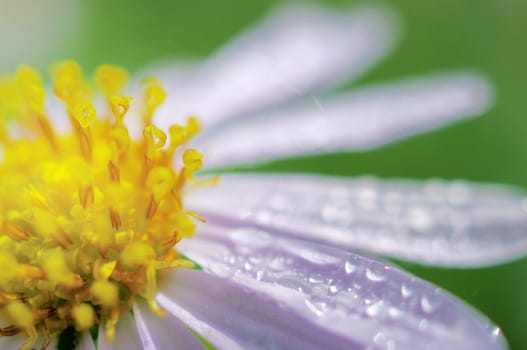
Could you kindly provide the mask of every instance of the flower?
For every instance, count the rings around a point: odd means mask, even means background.
[[[103,320],[97,340],[99,349],[134,349],[199,348],[203,346],[188,327],[219,348],[232,349],[252,348],[493,349],[507,346],[498,329],[483,316],[444,291],[385,262],[357,254],[357,250],[439,265],[474,266],[500,262],[523,254],[527,244],[523,234],[527,219],[520,194],[501,186],[486,186],[455,182],[381,181],[373,178],[349,179],[303,175],[224,175],[216,186],[201,188],[182,197],[180,178],[198,185],[202,180],[193,174],[201,167],[201,154],[180,147],[193,144],[205,153],[205,162],[217,167],[314,152],[369,148],[484,111],[492,99],[488,84],[475,73],[451,73],[410,80],[319,100],[315,98],[247,118],[252,113],[358,74],[392,47],[396,27],[391,14],[380,8],[361,8],[341,13],[295,6],[272,14],[269,19],[196,70],[166,72],[167,95],[176,97],[159,106],[166,96],[159,82],[148,80],[144,108],[134,111],[143,117],[143,139],[130,138],[120,118],[127,112],[127,121],[133,122],[133,102],[122,96],[114,97],[127,76],[116,67],[103,66],[97,75],[116,121],[112,124],[94,119],[95,107],[86,100],[76,64],[68,63],[56,71],[55,93],[64,101],[75,128],[69,139],[50,131],[58,112],[43,113],[43,91],[33,71],[23,67],[18,74],[25,102],[42,136],[36,148],[25,142],[12,159],[6,145],[3,164],[24,164],[23,168],[8,168],[11,182],[30,179],[40,172],[27,165],[29,160],[51,158],[50,178],[37,178],[60,204],[69,203],[66,218],[47,215],[44,209],[51,196],[42,197],[38,187],[22,183],[23,194],[4,184],[2,206],[15,200],[28,205],[36,230],[46,244],[3,252],[2,285],[23,274],[26,279],[43,280],[34,305],[29,297],[2,291],[3,312],[17,325],[1,328],[4,334],[22,330],[35,338],[35,327],[54,329],[49,320],[61,320],[87,330],[99,318]],[[29,229],[17,224],[24,214],[2,210],[4,239],[24,242]],[[90,203],[104,202],[105,231],[78,229],[91,213]],[[51,310],[31,308],[50,294],[63,301],[53,311],[63,310],[65,316],[50,317]],[[206,130],[191,143],[198,129],[195,118],[172,128],[175,116],[186,116],[197,112]],[[130,223],[122,214],[146,218],[145,228],[119,232],[120,227]],[[152,278],[162,260],[172,267],[188,264],[185,255],[198,265],[200,269],[176,268]],[[95,349],[90,333],[83,332],[76,348]],[[2,348],[15,348],[25,341],[15,337],[0,338]],[[198,224],[195,238],[179,240],[192,235],[195,213],[206,216],[207,224]],[[85,163],[107,175],[89,178]],[[123,189],[113,186],[121,174],[131,185]],[[172,168],[167,166],[173,152],[182,160]],[[78,250],[70,256],[59,248],[71,245]],[[176,244],[177,253],[160,244],[174,232],[166,247]],[[121,312],[121,304],[129,304],[134,313]],[[27,261],[12,262],[22,250]],[[162,130],[169,130],[168,148],[161,150],[167,141]],[[160,128],[150,125],[154,114]],[[88,291],[75,293],[88,282]],[[115,245],[122,245],[122,251],[111,251]],[[96,218],[88,220],[89,225],[98,225]],[[108,243],[108,231],[116,234]],[[76,197],[61,196],[74,191]],[[70,173],[76,176],[53,177]],[[45,152],[56,147],[62,151]]]

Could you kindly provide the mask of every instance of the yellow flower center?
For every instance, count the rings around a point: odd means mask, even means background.
[[[58,334],[70,326],[82,331],[103,323],[108,339],[112,341],[120,314],[129,310],[135,296],[145,297],[154,313],[163,314],[154,299],[157,270],[193,266],[192,262],[181,257],[173,248],[182,238],[191,237],[195,229],[194,219],[203,220],[199,215],[185,210],[182,201],[182,194],[186,184],[193,181],[193,174],[201,168],[201,154],[194,150],[184,150],[186,143],[200,131],[196,118],[189,118],[187,125],[173,125],[166,133],[151,124],[153,113],[167,96],[157,80],[146,80],[144,95],[138,103],[143,109],[143,139],[133,141],[123,120],[133,99],[119,94],[127,82],[127,74],[122,68],[106,65],[97,68],[95,82],[105,101],[104,111],[96,111],[91,96],[94,84],[84,80],[78,65],[69,61],[56,65],[53,70],[53,88],[56,95],[64,104],[71,126],[71,133],[60,134],[54,130],[45,107],[45,91],[39,73],[26,66],[19,67],[15,76],[0,80],[0,277],[0,316],[10,325],[0,329],[0,334],[5,336],[20,333],[28,337],[23,349],[29,349],[42,334],[46,348],[50,334]],[[181,166],[177,169],[171,166],[174,157],[181,157]]]

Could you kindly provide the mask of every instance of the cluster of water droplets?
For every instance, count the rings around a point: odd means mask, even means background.
[[[222,185],[203,196],[191,199],[196,209],[211,216],[232,217],[263,227],[272,227],[283,234],[306,237],[312,240],[354,249],[362,249],[400,258],[442,265],[470,265],[493,259],[510,259],[510,245],[518,246],[518,250],[527,245],[523,230],[527,223],[527,212],[522,205],[521,196],[504,187],[476,186],[463,182],[450,182],[435,180],[422,183],[402,180],[384,181],[373,178],[345,179],[302,176],[281,176],[279,180],[273,175],[245,176],[223,176]]]
[[[493,337],[490,325],[480,319],[467,317],[467,307],[436,287],[409,275],[385,263],[316,244],[274,237],[273,235],[254,228],[233,229],[215,228],[209,226],[206,233],[183,245],[183,249],[208,272],[223,277],[241,281],[243,285],[258,286],[246,281],[256,281],[264,284],[269,292],[279,298],[281,291],[294,291],[303,305],[296,304],[295,308],[306,317],[364,344],[374,344],[376,349],[397,349],[415,347],[415,344],[422,344],[424,349],[434,349],[445,345],[459,343],[469,345],[479,341],[475,336]]]

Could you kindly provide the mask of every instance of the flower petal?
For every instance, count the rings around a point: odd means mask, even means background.
[[[351,150],[363,150],[372,148],[419,133],[434,129],[463,118],[472,117],[482,113],[488,108],[492,100],[490,85],[478,75],[466,73],[451,73],[434,75],[376,86],[319,101],[315,99],[286,109],[229,124],[205,138],[199,147],[207,156],[206,166],[211,167],[220,167],[261,162],[285,157]]]
[[[67,48],[78,39],[79,30],[83,29],[86,4],[64,0],[58,0],[47,2],[35,2],[31,0],[18,0],[16,1],[1,1],[0,22],[0,70],[1,75],[6,73],[5,69],[12,69],[21,63],[23,57],[23,62],[37,65],[41,65],[58,58],[68,52]]]
[[[175,303],[196,317],[228,335],[245,348],[405,349],[499,349],[505,347],[503,339],[489,321],[459,300],[440,289],[387,264],[319,244],[278,238],[271,233],[249,228],[229,229],[208,226],[197,238],[183,242],[183,252],[202,266],[203,271],[176,271],[168,288]],[[217,276],[217,278],[206,276],[204,272]]]
[[[297,97],[359,75],[376,63],[392,48],[397,31],[394,14],[382,7],[365,6],[339,12],[303,4],[283,6],[275,10],[260,24],[244,33],[207,61],[185,83],[166,81],[167,94],[175,97],[172,103],[168,101],[158,110],[156,121],[164,127],[173,120],[174,116],[196,114],[205,125],[210,126],[230,117],[239,116],[291,98]]]
[[[523,255],[527,252],[527,201],[523,195],[505,186],[476,185],[458,181],[447,181],[433,180],[425,182],[368,178],[348,179],[319,176],[293,175],[225,175],[217,186],[194,192],[188,198],[186,205],[205,216],[211,222],[225,219],[242,221],[245,225],[249,224],[272,228],[283,234],[321,242],[348,249],[359,249],[421,263],[447,266],[464,267],[487,265],[510,260]]]
[[[133,316],[129,313],[123,313],[121,316],[115,330],[115,340],[111,343],[107,342],[105,330],[103,326],[99,327],[98,345],[97,350],[113,350],[111,349],[119,350],[123,349],[132,350],[143,350],[141,341]]]
[[[18,349],[23,345],[25,340],[21,337],[17,336],[11,336],[7,337],[0,337],[0,349]]]
[[[170,315],[163,317],[153,314],[147,305],[144,301],[138,300],[134,305],[134,315],[137,327],[143,346],[143,350],[158,350],[171,349],[175,350],[180,349],[188,350],[197,349],[205,349],[200,342],[185,326],[181,321]]]
[[[20,349],[27,339],[21,336],[16,335],[14,336],[0,336],[0,349],[4,350],[11,350]],[[50,344],[48,345],[48,349],[55,349],[58,341],[54,338],[52,338]],[[43,340],[39,339],[36,344],[34,344],[32,348],[39,348],[42,344]],[[85,349],[80,349],[83,350]]]
[[[84,332],[81,337],[80,341],[76,349],[77,350],[96,350],[96,348],[92,338],[89,332]]]

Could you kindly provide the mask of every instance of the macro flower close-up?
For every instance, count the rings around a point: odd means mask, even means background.
[[[58,62],[50,70],[50,83],[36,70],[22,63],[13,74],[0,79],[0,224],[3,230],[0,239],[0,349],[11,349],[279,349],[508,349],[501,328],[472,306],[447,291],[403,270],[389,259],[450,268],[473,268],[504,263],[524,256],[527,251],[527,209],[525,193],[511,186],[454,180],[381,179],[370,175],[351,178],[303,173],[252,173],[228,170],[285,158],[327,153],[370,150],[411,136],[484,114],[495,102],[494,86],[482,73],[466,69],[432,72],[343,91],[333,88],[359,78],[393,50],[400,35],[400,18],[389,8],[361,4],[340,11],[313,5],[281,5],[203,62],[174,61],[152,66],[130,77],[123,67],[101,64],[90,79],[75,61]]]

